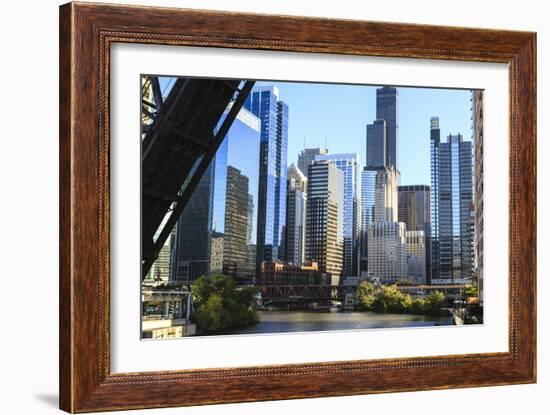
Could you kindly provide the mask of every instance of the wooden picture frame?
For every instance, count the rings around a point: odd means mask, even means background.
[[[98,4],[70,3],[60,7],[60,408],[69,412],[84,412],[329,396],[527,383],[536,382],[536,33],[343,20]],[[375,360],[293,364],[276,366],[135,373],[110,373],[109,298],[110,246],[109,195],[109,92],[110,46],[116,42],[268,50],[503,63],[509,66],[510,145],[509,300],[509,352]]]

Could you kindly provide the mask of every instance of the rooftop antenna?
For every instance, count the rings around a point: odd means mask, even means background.
[[[305,151],[306,147],[306,137],[304,134],[303,139],[303,148]]]
[[[329,135],[325,134],[325,149],[328,150],[328,136]]]

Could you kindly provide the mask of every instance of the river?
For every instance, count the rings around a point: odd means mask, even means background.
[[[348,330],[385,328],[435,326],[452,325],[452,317],[444,317],[404,314],[382,314],[370,312],[327,312],[293,311],[259,311],[260,322],[254,325],[229,331],[223,334],[250,334],[296,332],[338,330]]]

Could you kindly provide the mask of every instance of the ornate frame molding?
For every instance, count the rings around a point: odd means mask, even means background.
[[[60,7],[60,407],[69,412],[81,412],[327,396],[535,382],[536,375],[536,319],[535,315],[536,251],[536,35],[532,33],[356,21],[214,12],[192,10],[77,3],[70,3]],[[287,51],[508,63],[510,76],[510,294],[509,352],[400,359],[313,363],[275,366],[137,373],[110,373],[109,300],[110,251],[109,200],[109,89],[110,45],[117,42]],[[254,37],[260,25],[267,37]]]

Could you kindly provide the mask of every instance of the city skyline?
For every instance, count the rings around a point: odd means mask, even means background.
[[[376,91],[381,85],[365,85],[264,81],[258,81],[255,85],[262,86],[272,85],[278,88],[280,95],[292,110],[292,116],[288,134],[288,164],[298,165],[298,155],[303,149],[318,148],[324,149],[326,141],[330,154],[358,153],[360,166],[366,165],[366,152],[365,148],[366,126],[376,120]],[[442,136],[461,134],[466,141],[470,141],[472,135],[471,126],[471,91],[467,90],[404,86],[397,88],[399,95],[399,138],[398,157],[400,176],[400,185],[430,185],[430,143],[429,136],[430,118],[437,115],[440,119]],[[414,151],[415,158],[405,157]],[[327,105],[327,98],[333,105]]]
[[[144,109],[142,148],[152,149],[174,164],[149,169],[144,197],[158,210],[146,212],[161,220],[160,209],[169,209],[153,237],[156,260],[145,276],[145,287],[181,287],[165,300],[155,293],[144,305],[144,314],[165,317],[186,315],[182,336],[199,334],[254,324],[276,310],[327,310],[427,315],[428,326],[457,313],[464,321],[463,290],[480,278],[477,264],[482,262],[480,243],[483,229],[476,229],[473,187],[480,188],[480,169],[474,162],[481,163],[479,145],[463,137],[481,138],[481,96],[474,91],[358,85],[242,81],[205,78],[165,78],[155,86],[163,116]],[[318,145],[295,138],[305,126],[310,133],[336,128],[340,135],[333,146],[328,136]],[[192,291],[206,283],[223,290],[209,300]],[[232,308],[236,301],[246,308],[222,321],[225,307]],[[149,90],[155,80],[144,80],[143,99],[156,99]],[[159,321],[157,331],[147,332],[152,336],[165,336],[165,328]],[[200,308],[195,323],[189,316],[194,304]],[[154,179],[171,171],[165,184]],[[144,101],[143,105],[156,110],[155,101]],[[175,186],[169,181],[178,176],[185,179]],[[448,117],[448,134],[439,119]],[[475,324],[483,316],[477,311],[471,321]],[[237,296],[227,304],[223,298],[227,295]],[[166,194],[162,185],[176,195]],[[168,216],[177,218],[174,226]],[[412,127],[406,119],[415,119]],[[204,134],[212,143],[204,143]],[[164,135],[156,136],[159,127]],[[302,112],[308,102],[307,115]]]

